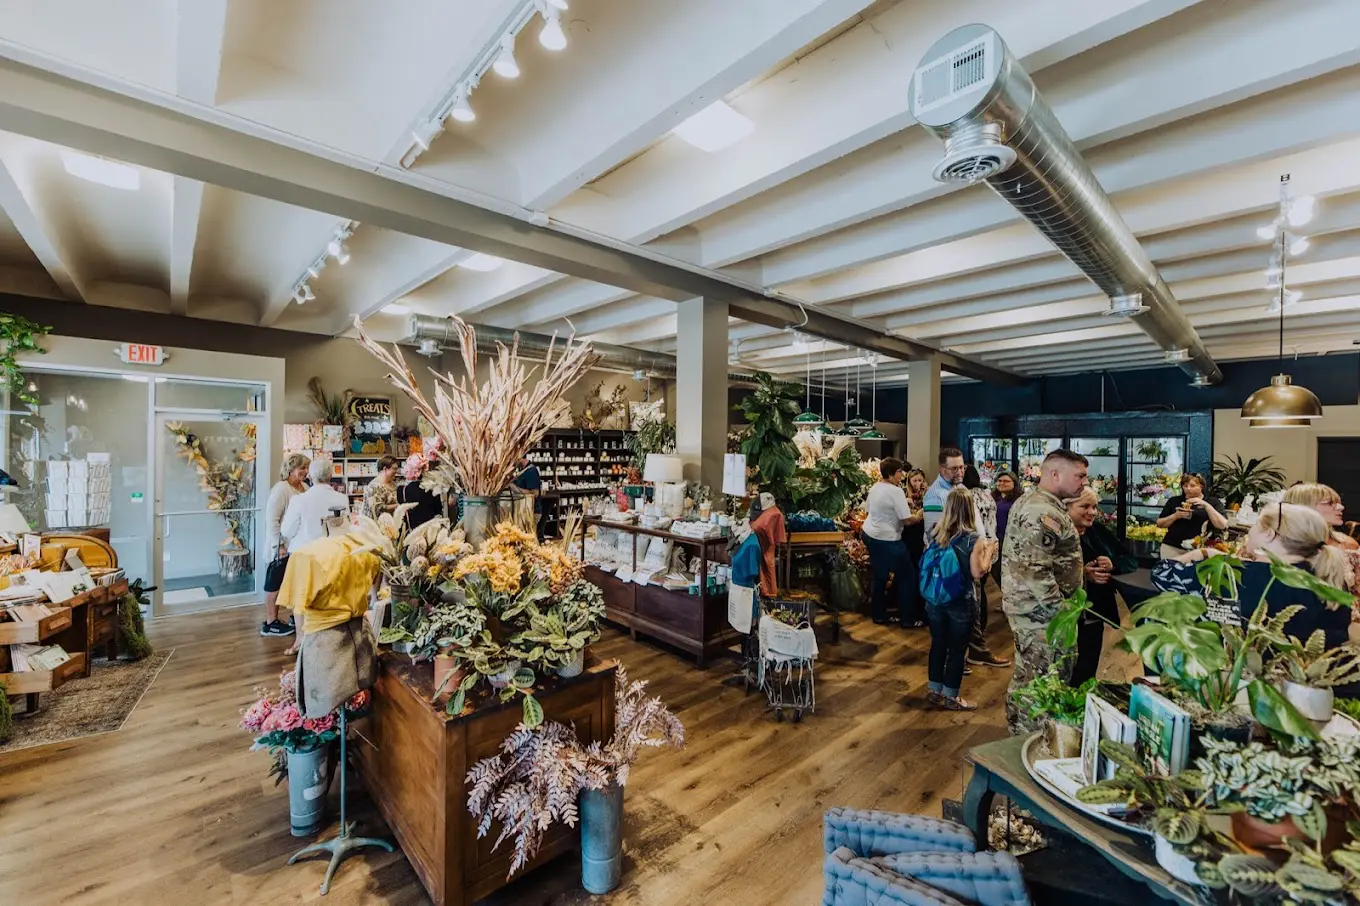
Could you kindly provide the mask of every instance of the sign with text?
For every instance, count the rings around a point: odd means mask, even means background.
[[[393,423],[393,405],[390,397],[351,395],[346,399],[345,408],[347,419],[352,426],[353,433],[360,436],[374,438],[380,437],[385,438],[391,434]]]
[[[157,366],[162,365],[168,357],[165,352],[164,347],[153,345],[128,343],[118,345],[117,354],[122,363]]]

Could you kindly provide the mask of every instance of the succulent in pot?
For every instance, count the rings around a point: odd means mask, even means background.
[[[1304,643],[1290,636],[1289,645],[1278,647],[1276,659],[1271,664],[1272,674],[1279,680],[1284,697],[1306,717],[1317,723],[1324,723],[1332,717],[1334,706],[1334,687],[1360,682],[1360,646],[1349,644],[1326,650],[1323,630],[1315,630]]]

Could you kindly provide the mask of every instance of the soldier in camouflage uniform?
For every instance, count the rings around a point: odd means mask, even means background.
[[[1087,480],[1087,459],[1067,450],[1056,450],[1045,458],[1039,485],[1014,503],[1009,516],[1002,557],[1003,609],[1007,616],[1015,639],[1014,669],[1010,692],[1048,670],[1056,657],[1045,637],[1046,625],[1065,599],[1083,584],[1083,564],[1079,536],[1062,501],[1079,493]],[[1009,694],[1006,701],[1007,720],[1013,735],[1034,729],[1019,714]]]

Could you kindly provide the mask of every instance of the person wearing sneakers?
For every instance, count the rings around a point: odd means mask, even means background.
[[[928,597],[926,610],[931,632],[931,644],[928,663],[928,701],[933,705],[956,711],[973,711],[978,706],[960,697],[961,680],[967,669],[965,662],[974,620],[977,582],[988,574],[997,542],[981,536],[974,521],[973,495],[966,489],[957,487],[947,495],[928,549],[922,561],[922,575],[938,571],[941,580],[934,587],[954,589],[945,593],[946,600]],[[944,564],[945,557],[956,562]]]
[[[961,485],[971,493],[974,503],[974,518],[977,530],[982,538],[997,542],[993,547],[993,562],[999,562],[998,513],[996,502],[991,493],[982,486],[980,474],[974,465],[966,465]],[[1012,660],[992,654],[986,639],[989,605],[986,582],[984,576],[978,583],[976,599],[975,619],[969,646],[967,660],[968,664],[1001,668],[1010,666]],[[994,564],[988,564],[990,573]]]
[[[286,510],[292,499],[305,491],[310,459],[305,454],[293,453],[286,458],[280,471],[282,479],[271,488],[266,505],[267,533],[266,550],[272,559],[267,568],[264,586],[265,620],[261,626],[260,635],[265,636],[287,637],[295,634],[295,625],[279,621],[277,600],[288,558],[281,535],[281,527]]]

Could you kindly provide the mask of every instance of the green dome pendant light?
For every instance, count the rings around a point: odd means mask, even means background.
[[[863,432],[873,427],[873,423],[863,418],[861,412],[861,365],[863,361],[864,354],[861,350],[860,356],[856,360],[856,378],[854,406],[856,415],[845,423],[845,428],[852,434],[858,436]]]
[[[1279,357],[1282,372],[1272,377],[1269,385],[1252,393],[1241,407],[1241,416],[1251,428],[1279,428],[1310,427],[1313,420],[1323,417],[1323,409],[1317,396],[1305,387],[1293,385],[1291,377],[1283,372],[1284,350],[1284,321],[1286,305],[1297,300],[1299,295],[1286,289],[1287,258],[1291,248],[1286,226],[1300,226],[1307,219],[1296,215],[1302,199],[1290,200],[1288,191],[1289,175],[1281,176],[1281,203],[1280,214],[1273,225],[1278,245],[1272,266],[1267,272],[1272,285],[1278,272],[1278,295],[1271,306],[1278,309],[1279,323]],[[1293,242],[1300,252],[1306,246],[1306,239]],[[1312,205],[1310,198],[1304,207],[1311,213]]]
[[[809,431],[822,425],[824,421],[820,416],[811,411],[810,354],[810,346],[806,337],[795,334],[795,346],[802,344],[805,352],[805,387],[806,399],[804,411],[793,419],[794,426],[800,431]]]
[[[876,429],[876,389],[878,358],[878,353],[871,353],[868,361],[872,372],[871,409],[871,418],[868,429],[864,431],[859,435],[861,439],[870,440],[883,440],[887,437]]]

